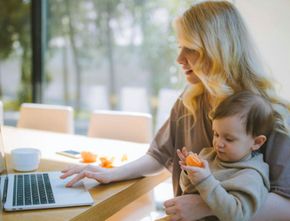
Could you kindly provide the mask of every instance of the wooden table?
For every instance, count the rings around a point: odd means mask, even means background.
[[[56,133],[44,131],[25,129],[21,129],[12,127],[4,126],[3,133],[5,152],[8,153],[7,162],[9,172],[14,172],[11,166],[11,162],[9,153],[12,149],[22,147],[31,147],[38,148],[41,152],[42,156],[40,166],[38,171],[53,171],[60,170],[72,164],[83,164],[79,159],[73,159],[56,154],[56,151],[68,149],[73,149],[81,151],[91,151],[97,154],[98,158],[102,156],[111,157],[115,157],[116,165],[122,165],[121,158],[123,154],[127,154],[129,161],[137,159],[145,153],[148,148],[148,144],[143,144],[116,140],[89,138],[85,136]],[[157,185],[168,178],[170,174],[164,170],[160,174],[153,176],[103,185],[98,185],[93,187],[89,190],[94,200],[94,204],[89,206],[53,209],[37,210],[13,212],[3,212],[3,220],[7,221],[14,220],[23,221],[27,220],[31,221],[36,220],[38,221],[47,220],[59,221],[70,220],[76,221],[105,220],[119,210],[142,195],[151,190]]]

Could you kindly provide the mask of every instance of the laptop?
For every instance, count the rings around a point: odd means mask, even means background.
[[[90,194],[85,188],[82,182],[78,182],[78,184],[71,188],[66,188],[65,185],[68,181],[68,179],[60,180],[61,171],[51,172],[43,172],[23,173],[7,174],[7,169],[2,132],[2,128],[0,125],[0,185],[1,183],[0,194],[1,198],[0,203],[0,207],[2,206],[5,211],[13,211],[24,210],[43,209],[65,207],[92,205],[94,202]]]

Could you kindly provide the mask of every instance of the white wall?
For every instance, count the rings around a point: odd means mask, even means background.
[[[290,44],[290,0],[236,0],[235,4],[240,11],[248,26],[262,56],[267,65],[271,70],[273,76],[281,85],[280,91],[280,95],[286,99],[290,100]]]

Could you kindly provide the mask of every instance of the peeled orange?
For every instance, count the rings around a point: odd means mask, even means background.
[[[200,160],[197,154],[195,153],[190,153],[186,158],[186,165],[190,166],[203,167],[203,164]]]

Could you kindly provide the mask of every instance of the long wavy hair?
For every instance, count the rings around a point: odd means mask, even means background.
[[[232,3],[225,1],[206,1],[194,5],[190,8],[180,17],[176,19],[174,24],[177,34],[178,40],[181,46],[194,50],[199,54],[198,59],[193,68],[193,71],[200,80],[200,83],[190,85],[186,90],[182,99],[185,106],[193,116],[195,121],[198,108],[198,97],[205,94],[211,102],[211,108],[213,109],[225,98],[234,93],[239,91],[248,90],[260,95],[271,102],[276,112],[276,116],[277,128],[287,133],[287,128],[285,120],[288,115],[290,108],[289,104],[284,101],[276,95],[272,81],[266,74],[244,22],[240,14]]]

